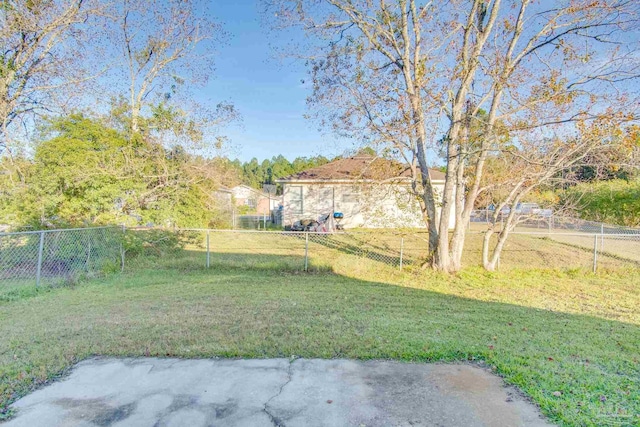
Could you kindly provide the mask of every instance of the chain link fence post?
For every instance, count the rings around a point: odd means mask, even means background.
[[[85,271],[88,272],[90,271],[90,264],[92,245],[91,234],[87,232],[87,249],[86,247],[87,256],[85,262]]]
[[[210,266],[210,232],[211,231],[207,230],[206,235],[206,267],[209,268]]]
[[[400,249],[399,268],[402,272],[403,266],[403,256],[404,242],[404,238],[402,237],[401,236]]]
[[[45,235],[44,231],[40,231],[39,236],[39,242],[37,262],[36,273],[36,286],[39,287],[40,285],[41,279],[42,265],[43,257],[44,243]]]
[[[593,258],[593,273],[596,273],[597,267],[597,251],[598,239],[598,235],[596,234],[594,234],[594,239]]]
[[[305,232],[305,252],[304,267],[304,271],[307,272],[308,270],[308,256],[309,236],[309,232]]]
[[[122,234],[120,246],[121,264],[121,272],[124,272],[125,264],[125,252],[124,243],[126,232],[126,227],[124,223],[122,226]]]

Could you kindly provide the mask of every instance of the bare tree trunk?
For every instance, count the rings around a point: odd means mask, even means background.
[[[488,271],[495,271],[499,259],[500,259],[502,251],[507,240],[510,231],[509,227],[505,227],[498,235],[498,241],[494,249],[490,260],[488,263],[484,264],[484,268]],[[484,254],[483,257],[484,260]]]
[[[458,157],[458,168],[456,176],[456,184],[454,197],[455,199],[455,222],[453,234],[451,240],[451,263],[453,271],[459,271],[462,266],[462,253],[465,241],[468,218],[465,218],[465,159],[463,150],[460,149]],[[465,126],[465,141],[469,142],[470,134],[470,126],[469,119],[467,116],[467,122]]]
[[[2,128],[3,143],[4,147],[4,153],[0,153],[1,154],[6,155],[9,160],[9,163],[13,169],[13,171],[8,171],[9,179],[13,182],[13,172],[15,172],[18,176],[20,183],[24,184],[25,178],[19,165],[15,160],[15,156],[13,150],[13,145],[12,141],[6,121],[4,120]]]
[[[512,207],[498,236],[498,241],[492,252],[488,241],[493,233],[493,229],[496,225],[497,219],[505,204],[496,207],[492,220],[492,227],[485,235],[485,240],[483,243],[483,253],[482,255],[484,268],[489,271],[495,271],[496,266],[515,220],[517,215],[516,206],[520,201],[530,190],[529,188],[521,189],[525,181],[521,181],[512,191],[507,201],[513,197]]]
[[[446,182],[443,197],[440,224],[440,235],[438,252],[439,256],[437,269],[444,271],[458,271],[461,267],[461,260],[466,230],[477,192],[474,192],[472,201],[467,199],[465,204],[458,203],[457,199],[464,196],[460,194],[453,194],[455,189],[463,192],[464,161],[462,157],[463,137],[468,137],[470,122],[464,119],[466,105],[468,114],[467,97],[479,64],[477,59],[480,55],[497,18],[501,0],[496,0],[492,5],[485,26],[484,17],[477,21],[478,17],[477,12],[485,3],[480,0],[475,0],[472,5],[471,10],[468,16],[464,33],[461,59],[462,69],[461,82],[452,104],[451,117],[451,125],[447,141],[448,149]],[[452,208],[456,208],[456,222],[450,243],[448,232],[450,224],[449,220]],[[482,176],[477,176],[478,181]],[[456,201],[452,200],[455,195]]]
[[[131,106],[131,136],[133,136],[139,133],[140,129],[139,128],[139,120],[140,110],[138,106],[134,103]]]
[[[428,167],[426,160],[426,154],[424,148],[425,135],[424,126],[424,122],[420,118],[421,111],[417,110],[417,123],[418,128],[417,153],[418,161],[420,169],[421,181],[423,189],[422,196],[427,216],[427,224],[429,235],[429,253],[432,257],[438,245],[437,213],[434,194]]]
[[[140,110],[134,106],[132,104],[131,109],[131,134],[132,136],[137,134],[140,130],[140,125],[138,124],[138,120],[140,116]]]
[[[452,258],[449,249],[449,228],[452,209],[455,209],[454,191],[456,187],[456,179],[460,165],[460,159],[459,157],[460,149],[457,145],[449,143],[449,151],[447,154],[447,170],[445,180],[444,188],[442,192],[442,204],[440,210],[440,218],[438,232],[438,249],[435,254],[434,263],[434,268],[440,271],[453,272],[455,269],[451,262]],[[459,132],[460,124],[453,125],[451,135],[457,135]]]
[[[486,231],[483,238],[482,253],[482,262],[485,269],[489,269],[490,264],[489,260],[490,248],[490,244],[491,238],[494,233],[495,223]],[[495,268],[495,265],[492,267]]]
[[[412,110],[413,123],[417,131],[416,151],[423,190],[422,196],[425,206],[428,219],[427,225],[429,233],[429,255],[433,257],[438,246],[437,214],[434,193],[425,152],[426,137],[424,111],[420,94],[421,86],[421,80],[420,73],[414,70],[413,76],[408,66],[414,61],[414,68],[418,65],[416,61],[420,56],[421,33],[418,23],[418,18],[414,0],[409,3],[413,26],[414,42],[413,59],[410,50],[411,42],[409,34],[409,20],[406,13],[407,5],[405,0],[401,0],[400,4],[403,11],[401,20],[402,26],[402,36],[404,43],[404,49],[397,51],[402,54],[403,63],[402,70],[407,92],[409,96]]]
[[[455,202],[453,198],[458,164],[457,151],[448,156],[448,164],[443,192],[440,212],[438,245],[434,258],[434,268],[440,271],[450,272],[453,271],[449,249],[449,234],[450,218],[452,210],[455,206]]]

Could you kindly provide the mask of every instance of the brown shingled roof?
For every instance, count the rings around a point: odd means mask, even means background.
[[[357,156],[337,160],[318,167],[312,168],[284,178],[277,181],[294,181],[305,180],[310,181],[317,180],[321,181],[330,180],[382,180],[403,177],[409,178],[411,174],[410,170],[407,166],[395,161],[371,156]],[[446,175],[442,172],[434,169],[429,169],[429,174],[432,180],[444,180]]]

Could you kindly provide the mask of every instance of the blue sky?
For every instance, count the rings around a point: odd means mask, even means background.
[[[234,149],[229,154],[244,161],[255,157],[261,160],[280,154],[291,160],[296,157],[318,155],[333,156],[353,147],[346,141],[338,141],[334,136],[318,130],[317,124],[303,117],[306,110],[305,100],[311,90],[301,82],[308,77],[303,64],[290,59],[278,60],[270,45],[284,45],[290,35],[273,32],[264,24],[259,11],[259,2],[252,0],[216,0],[212,6],[212,12],[230,34],[229,43],[221,48],[216,57],[216,71],[200,95],[201,99],[216,103],[222,100],[232,101],[242,116],[242,124],[225,129],[223,133],[231,138]]]

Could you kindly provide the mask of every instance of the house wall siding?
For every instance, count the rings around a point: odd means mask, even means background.
[[[322,215],[333,212],[341,212],[345,215],[341,223],[347,228],[355,228],[359,227],[372,228],[425,227],[418,201],[411,195],[407,185],[401,184],[305,183],[291,182],[283,185],[282,201],[285,226],[290,226],[296,221],[307,218],[317,219]],[[302,192],[302,206],[301,210],[298,200],[300,188]],[[443,185],[435,184],[436,191],[442,191]],[[453,214],[450,221],[451,227],[456,222]]]

